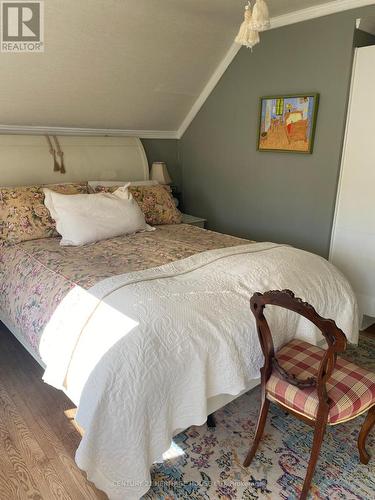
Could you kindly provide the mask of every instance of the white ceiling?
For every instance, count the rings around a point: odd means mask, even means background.
[[[40,54],[0,54],[0,124],[131,129],[177,131],[207,82],[230,47],[243,15],[245,0],[45,0],[45,52]],[[267,0],[273,17],[326,2],[322,0]]]

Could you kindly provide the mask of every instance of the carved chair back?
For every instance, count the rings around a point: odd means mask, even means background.
[[[256,320],[258,334],[260,343],[265,359],[264,365],[261,371],[262,383],[262,388],[265,392],[265,386],[274,368],[288,382],[301,388],[311,387],[316,386],[319,401],[318,415],[327,414],[329,409],[329,402],[327,394],[326,383],[333,371],[336,361],[337,353],[345,351],[347,343],[346,337],[342,330],[338,328],[333,320],[321,317],[311,305],[294,296],[293,292],[289,290],[276,291],[269,291],[263,294],[259,293],[255,293],[250,300],[250,306]],[[278,306],[295,312],[303,316],[310,321],[320,330],[328,345],[319,367],[316,378],[309,378],[305,380],[299,380],[294,375],[287,372],[279,365],[274,349],[271,331],[264,315],[264,310],[267,305]]]

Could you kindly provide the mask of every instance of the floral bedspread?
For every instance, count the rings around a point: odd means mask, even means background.
[[[137,271],[159,266],[208,250],[229,247],[248,243],[250,241],[183,224],[157,226],[155,232],[139,233],[103,241],[82,247],[60,247],[58,238],[50,238],[28,241],[7,247],[0,247],[0,319],[4,320],[12,330],[16,331],[24,343],[39,360],[39,342],[44,329],[58,305],[72,288],[79,286],[88,289],[103,279],[128,272]]]

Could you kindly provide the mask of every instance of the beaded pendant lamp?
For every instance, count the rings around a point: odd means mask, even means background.
[[[245,7],[244,20],[241,26],[238,34],[235,40],[235,42],[251,49],[260,42],[259,32],[266,30],[270,27],[270,20],[268,7],[265,0],[256,0],[253,9],[252,9],[250,0]]]

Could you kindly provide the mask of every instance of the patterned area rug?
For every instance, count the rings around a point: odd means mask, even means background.
[[[312,429],[294,417],[286,414],[275,405],[271,405],[264,435],[252,464],[247,470],[241,466],[254,436],[259,406],[259,388],[256,388],[215,413],[217,428],[209,430],[206,425],[190,428],[176,437],[168,459],[161,464],[155,464],[152,473],[153,485],[144,499],[159,499],[168,500],[186,498],[199,500],[208,499],[243,500],[264,499],[294,499],[299,497],[305,475],[312,444]],[[364,417],[360,417],[350,422],[328,428],[322,447],[310,494],[312,499],[359,499],[367,500],[375,498],[375,430],[368,438],[368,451],[374,456],[367,466],[360,464],[356,444],[358,433]],[[346,358],[375,371],[375,340],[361,336],[360,345],[347,351]]]

